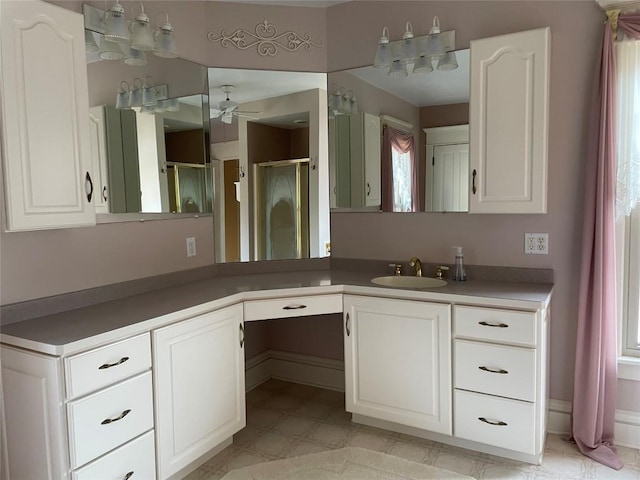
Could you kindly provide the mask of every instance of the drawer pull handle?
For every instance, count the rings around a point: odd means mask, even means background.
[[[351,331],[350,330],[350,318],[349,313],[346,314],[345,327],[347,335],[348,336],[350,336]]]
[[[299,304],[297,305],[289,305],[282,308],[285,310],[294,310],[303,309],[307,308],[307,306],[303,304]]]
[[[479,369],[490,373],[503,374],[508,374],[509,372],[505,370],[500,368],[496,368],[490,367],[480,366]]]
[[[98,369],[105,369],[120,365],[121,364],[122,364],[129,360],[129,357],[122,357],[119,361],[110,364],[106,363],[98,367]]]
[[[502,323],[494,323],[483,321],[479,322],[478,323],[483,326],[484,326],[500,328],[507,328],[510,326],[509,325]]]
[[[135,471],[131,471],[129,472],[124,476],[123,480],[128,480],[133,476],[134,472]]]
[[[240,348],[243,348],[243,346],[245,339],[245,333],[243,323],[240,323],[239,326],[240,345]]]
[[[127,409],[122,412],[121,415],[113,419],[108,418],[102,421],[100,425],[105,425],[121,420],[128,415],[131,411],[131,409]]]
[[[497,426],[507,426],[507,423],[501,421],[497,421],[489,420],[484,417],[478,417],[478,421],[479,420],[490,425]]]

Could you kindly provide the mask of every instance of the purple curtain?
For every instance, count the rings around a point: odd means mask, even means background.
[[[381,209],[385,212],[393,212],[394,186],[392,156],[392,151],[394,148],[401,152],[410,154],[411,174],[411,211],[416,213],[419,209],[418,173],[415,149],[415,140],[413,135],[387,126],[383,128],[383,140],[381,162],[381,177],[382,181],[381,188]]]
[[[618,470],[623,466],[613,446],[617,382],[617,333],[615,271],[616,127],[615,111],[617,98],[616,91],[615,60],[612,28],[615,18],[605,26],[597,89],[592,110],[586,171],[583,236],[578,318],[578,323],[572,418],[572,435],[582,453],[599,462]],[[640,14],[623,14],[618,17],[618,28],[634,38],[640,38]]]

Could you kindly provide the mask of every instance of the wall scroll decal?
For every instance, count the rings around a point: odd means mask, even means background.
[[[255,46],[259,54],[263,56],[275,56],[280,48],[290,52],[294,52],[301,48],[308,50],[312,47],[320,47],[324,46],[322,41],[312,41],[308,33],[301,34],[291,31],[278,34],[276,26],[270,23],[266,19],[255,27],[255,32],[250,32],[243,29],[237,29],[232,33],[225,29],[221,31],[220,37],[213,32],[209,32],[207,36],[208,40],[212,42],[219,42],[224,47],[233,45],[242,50],[248,49]]]

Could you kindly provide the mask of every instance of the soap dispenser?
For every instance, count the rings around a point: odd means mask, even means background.
[[[455,257],[455,261],[453,279],[455,281],[466,281],[467,278],[463,263],[463,254],[461,245],[454,247],[456,252]]]

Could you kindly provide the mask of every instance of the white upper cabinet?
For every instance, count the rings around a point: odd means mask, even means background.
[[[89,124],[88,90],[85,58],[83,18],[81,14],[41,1],[3,1],[0,5],[2,108],[3,161],[7,217],[7,230],[13,231],[58,228],[96,224],[93,197],[99,194],[92,178]]]
[[[107,184],[108,180],[107,164],[108,160],[107,155],[106,130],[104,106],[90,107],[89,125],[90,127],[90,136],[92,167],[94,187],[95,209],[96,213],[109,213],[109,207],[108,198],[109,193]]]
[[[471,42],[470,137],[470,213],[547,213],[547,160],[550,44],[550,32],[549,27],[484,39]]]

